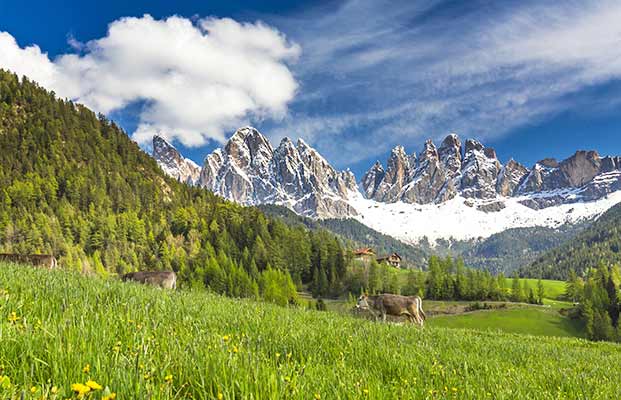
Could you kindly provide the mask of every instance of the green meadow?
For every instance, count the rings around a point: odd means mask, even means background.
[[[609,343],[593,343],[580,339],[444,328],[434,321],[422,329],[409,325],[378,323],[332,312],[309,311],[302,308],[285,308],[248,300],[237,300],[209,294],[204,291],[170,291],[63,271],[47,271],[12,265],[0,265],[0,399],[51,399],[81,398],[90,399],[166,399],[183,398],[206,399],[621,399],[621,346]]]
[[[437,316],[428,320],[428,324],[433,327],[454,328],[461,328],[523,334],[542,336],[579,337],[584,337],[584,329],[581,323],[570,319],[561,315],[555,310],[537,309],[536,306],[503,310],[485,310],[449,316]]]

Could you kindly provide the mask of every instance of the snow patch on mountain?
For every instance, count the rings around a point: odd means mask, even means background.
[[[448,239],[463,240],[484,238],[511,228],[540,226],[556,228],[565,224],[573,224],[595,218],[616,204],[621,202],[621,191],[617,191],[595,201],[569,203],[536,210],[521,204],[532,196],[523,196],[488,200],[482,199],[466,198],[459,196],[440,204],[415,204],[402,202],[384,203],[364,198],[361,193],[352,193],[349,199],[350,204],[358,211],[357,220],[373,229],[411,244],[415,244],[425,237],[433,244],[438,239]],[[578,191],[566,191],[534,194],[540,197],[561,195],[574,198],[581,196]],[[478,208],[500,203],[505,207],[495,212],[484,212]]]

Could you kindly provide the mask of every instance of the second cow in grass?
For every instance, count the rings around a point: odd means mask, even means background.
[[[426,316],[422,308],[422,299],[417,296],[405,296],[390,294],[383,294],[372,296],[368,296],[364,294],[359,297],[356,308],[370,311],[376,318],[381,317],[385,323],[387,315],[398,316],[405,315],[410,322],[423,326]]]

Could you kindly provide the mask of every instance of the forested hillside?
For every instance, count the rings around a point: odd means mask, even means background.
[[[584,229],[586,223],[572,225],[565,225],[558,228],[539,227],[513,228],[493,235],[480,242],[469,246],[463,242],[456,247],[464,249],[461,255],[468,266],[487,270],[493,273],[498,273],[502,272],[506,274],[512,273],[517,269],[533,262],[536,258],[544,253],[565,243]]]
[[[344,242],[349,244],[349,247],[370,247],[374,249],[377,254],[389,254],[395,251],[403,257],[403,265],[408,268],[413,268],[424,269],[427,263],[428,253],[420,247],[409,245],[389,236],[376,231],[351,218],[343,219],[313,219],[301,216],[286,208],[281,206],[271,205],[262,205],[258,207],[268,215],[274,216],[280,218],[288,224],[302,224],[312,229],[326,229],[340,237]]]
[[[520,275],[528,277],[540,277],[546,279],[556,279],[565,280],[569,277],[569,273],[572,269],[580,276],[585,275],[589,269],[598,267],[601,263],[607,266],[621,263],[621,203],[610,209],[597,219],[591,226],[563,245],[546,253],[535,260],[532,264],[521,269]]]
[[[336,237],[324,231],[312,231],[300,226],[291,228],[279,220],[267,217],[256,208],[245,208],[223,200],[207,191],[178,183],[164,174],[153,159],[145,153],[114,123],[80,105],[61,100],[32,82],[0,70],[0,252],[53,253],[63,267],[102,274],[140,269],[170,269],[178,271],[184,283],[205,284],[217,292],[237,296],[255,296],[259,293],[287,302],[296,295],[292,282],[316,284],[321,277],[324,286],[335,286],[345,273],[344,250]]]

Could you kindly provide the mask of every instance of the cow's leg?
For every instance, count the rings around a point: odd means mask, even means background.
[[[407,320],[410,322],[412,322],[412,315],[408,310],[404,310],[398,315],[401,316],[406,316]]]

